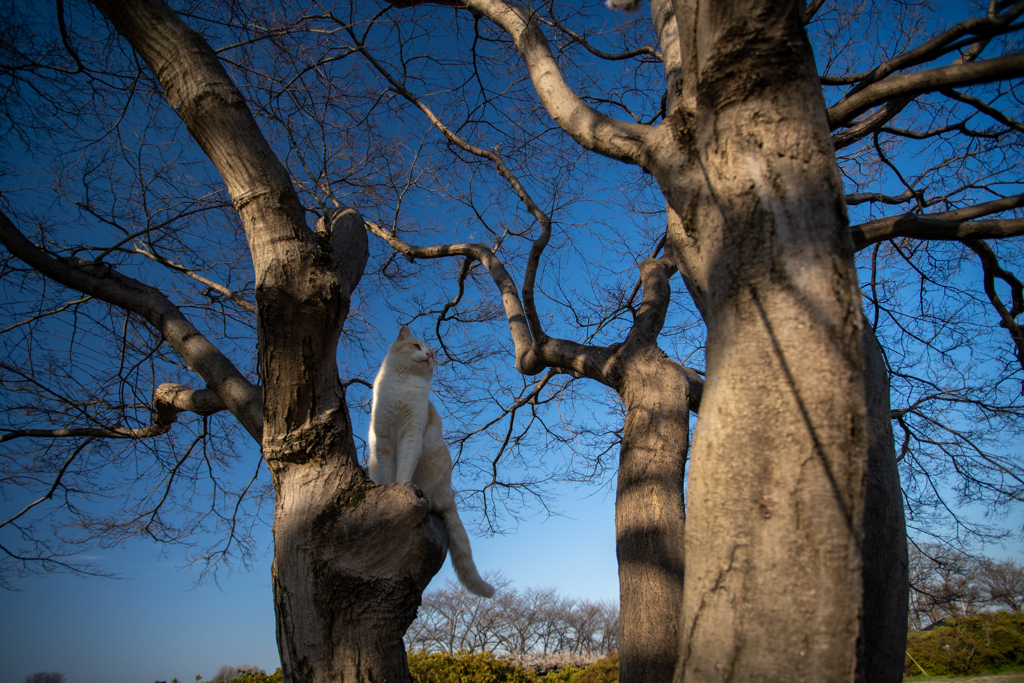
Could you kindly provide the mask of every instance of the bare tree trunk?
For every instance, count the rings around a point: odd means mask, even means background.
[[[616,506],[616,531],[620,589],[620,680],[624,683],[664,683],[672,679],[678,655],[680,618],[684,585],[684,474],[689,445],[689,413],[700,405],[702,382],[695,372],[671,360],[656,344],[671,297],[669,276],[676,271],[670,253],[661,259],[646,259],[640,267],[644,298],[627,340],[613,351],[601,380],[616,389],[626,410],[620,453]]]
[[[403,635],[415,617],[423,589],[443,564],[447,547],[443,523],[436,515],[430,515],[427,501],[412,485],[373,486],[350,468],[339,478],[338,469],[288,463],[274,470],[277,493],[273,582],[279,648],[287,681],[310,683],[345,681],[410,681]]]
[[[267,245],[257,277],[261,358],[265,374],[263,454],[270,468],[276,489],[274,587],[279,647],[285,679],[290,683],[323,683],[341,681],[410,681],[402,636],[415,617],[423,590],[442,565],[448,548],[443,521],[429,513],[428,501],[411,485],[374,486],[358,467],[345,398],[338,381],[334,355],[341,326],[347,314],[351,289],[345,283],[357,281],[366,262],[367,236],[359,214],[350,210],[335,213],[320,225],[318,235]]]
[[[675,3],[684,55],[684,82],[695,90],[682,93],[674,117],[680,133],[674,140],[688,164],[653,169],[680,221],[669,235],[681,270],[688,279],[706,283],[707,377],[691,458],[686,541],[686,574],[678,681],[857,680],[862,603],[862,527],[866,463],[866,416],[860,304],[839,174],[834,160],[817,75],[796,2],[784,7],[753,2],[702,5],[700,10],[681,0]]]
[[[624,683],[660,683],[672,680],[679,644],[678,622],[682,604],[684,569],[684,471],[688,448],[689,382],[681,366],[667,358],[660,349],[648,347],[624,360],[620,394],[627,410],[620,453],[616,502],[616,535],[620,590],[620,680]]]
[[[902,680],[905,660],[909,603],[909,565],[903,501],[893,439],[888,371],[878,341],[871,328],[866,326],[863,337],[864,354],[866,363],[868,460],[864,515],[863,630],[861,641],[863,650],[864,680],[870,683],[896,682]]]

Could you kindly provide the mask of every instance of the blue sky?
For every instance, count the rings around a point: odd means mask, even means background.
[[[0,654],[5,678],[1,683],[19,683],[36,671],[61,671],[70,683],[149,683],[177,678],[183,683],[191,683],[198,674],[209,680],[222,665],[252,664],[271,672],[280,664],[276,648],[269,552],[251,570],[224,575],[218,585],[193,586],[195,574],[177,569],[182,557],[157,558],[158,549],[152,544],[137,542],[120,551],[97,551],[88,555],[100,568],[121,573],[124,579],[80,578],[62,575],[23,580],[20,592],[0,592]],[[603,491],[581,498],[567,486],[559,503],[565,516],[525,521],[514,534],[471,539],[477,565],[483,573],[500,570],[516,587],[555,586],[562,595],[599,600],[617,600],[618,591],[614,543],[614,496]],[[455,577],[448,561],[431,586]]]

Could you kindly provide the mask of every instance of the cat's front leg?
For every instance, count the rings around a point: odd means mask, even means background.
[[[394,480],[398,483],[408,483],[412,481],[423,452],[423,432],[427,426],[427,404],[425,400],[420,404],[416,404],[414,409],[409,412],[398,434],[395,445],[394,462],[396,471]]]
[[[370,444],[370,453],[368,465],[370,479],[377,484],[385,484],[394,483],[396,477],[395,456],[387,439],[378,440],[371,435]]]
[[[422,434],[417,435],[408,435],[399,443],[398,453],[396,459],[397,471],[395,481],[399,483],[406,483],[411,482],[420,458],[423,443]]]

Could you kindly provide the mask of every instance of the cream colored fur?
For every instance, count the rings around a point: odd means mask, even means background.
[[[443,438],[441,418],[429,399],[431,381],[436,362],[432,349],[424,342],[413,337],[408,327],[403,326],[396,341],[392,343],[374,383],[372,413],[369,434],[369,476],[375,483],[383,484],[411,482],[421,490],[429,501],[431,510],[441,515],[448,529],[451,559],[460,581],[470,592],[483,597],[492,597],[495,589],[480,577],[473,560],[468,536],[458,514],[451,482],[452,463],[449,450]]]

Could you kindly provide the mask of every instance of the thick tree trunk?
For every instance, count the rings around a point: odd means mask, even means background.
[[[866,327],[863,337],[867,384],[867,409],[868,463],[864,514],[863,625],[862,642],[864,667],[864,680],[868,683],[895,683],[902,680],[905,659],[909,602],[909,569],[904,510],[892,430],[889,377],[878,341],[870,327]]]
[[[288,683],[410,680],[402,637],[416,613],[422,591],[441,566],[447,549],[443,521],[429,514],[428,502],[410,485],[373,487],[357,465],[351,425],[336,367],[337,342],[369,254],[364,221],[354,210],[332,210],[312,233],[288,173],[262,135],[245,102],[208,44],[160,0],[96,0],[96,5],[142,57],[162,85],[167,100],[222,175],[245,230],[255,270],[259,364],[263,372],[263,396],[165,300],[121,277],[106,293],[151,297],[147,319],[168,338],[261,446],[276,488],[273,583],[284,680]]]
[[[670,235],[680,269],[687,277],[706,281],[707,377],[691,458],[686,541],[686,575],[678,681],[853,681],[859,676],[858,639],[861,631],[862,531],[866,461],[866,410],[859,299],[839,175],[832,153],[824,105],[796,2],[784,8],[760,3],[722,3],[695,8],[676,2],[682,44],[696,54],[684,55],[696,90],[674,115],[678,143],[691,164],[654,169],[680,222]]]
[[[670,251],[662,259],[647,259],[640,265],[643,299],[632,328],[624,343],[614,347],[598,379],[617,391],[626,410],[620,453],[616,507],[616,527],[620,588],[620,680],[626,683],[664,683],[672,679],[678,654],[680,618],[684,585],[684,475],[689,443],[689,413],[696,410],[701,400],[702,382],[695,372],[673,361],[656,345],[671,297],[669,277],[675,270]]]
[[[627,409],[620,451],[616,505],[616,534],[620,589],[620,680],[624,683],[663,683],[672,680],[679,644],[678,622],[682,603],[684,570],[684,472],[689,442],[689,382],[683,369],[656,347],[648,347],[623,361],[620,395]]]
[[[275,548],[273,583],[278,639],[285,680],[304,683],[374,681],[402,682],[410,680],[403,635],[416,615],[423,589],[443,564],[447,547],[443,523],[436,515],[430,515],[427,501],[412,485],[374,486],[351,468],[340,477],[339,469],[289,463],[274,468],[277,497],[274,532]]]

